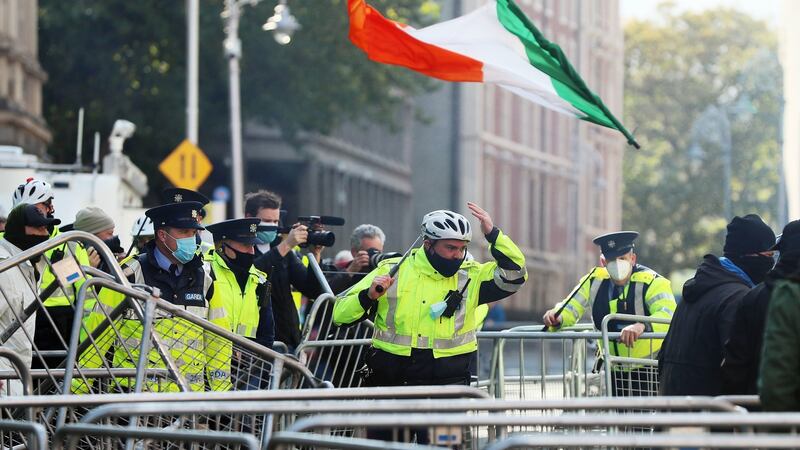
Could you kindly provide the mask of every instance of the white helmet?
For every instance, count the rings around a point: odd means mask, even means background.
[[[51,186],[48,182],[31,178],[28,178],[24,184],[20,184],[15,190],[12,197],[12,205],[15,207],[21,203],[34,204],[41,203],[54,198],[54,194]]]
[[[134,239],[139,236],[154,236],[155,234],[153,223],[151,219],[145,215],[141,215],[135,222],[132,227],[131,231],[131,235]]]
[[[468,242],[471,241],[472,235],[469,221],[463,215],[447,210],[438,210],[426,214],[423,218],[421,226],[422,233],[426,238],[434,240],[449,239],[463,240]]]

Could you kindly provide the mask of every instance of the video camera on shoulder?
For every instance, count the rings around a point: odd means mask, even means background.
[[[300,247],[306,247],[310,245],[330,247],[335,244],[335,234],[331,231],[312,230],[317,225],[335,226],[341,226],[345,224],[345,219],[340,217],[332,216],[301,216],[296,220],[309,228],[307,243]]]

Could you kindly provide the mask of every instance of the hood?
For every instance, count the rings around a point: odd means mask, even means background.
[[[683,300],[691,303],[695,302],[710,290],[724,284],[737,283],[749,288],[746,282],[737,275],[725,269],[720,263],[718,257],[709,254],[704,256],[704,258],[697,270],[694,277],[688,280],[683,287]]]

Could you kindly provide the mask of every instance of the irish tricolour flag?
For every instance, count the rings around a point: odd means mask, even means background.
[[[350,19],[350,39],[374,61],[406,67],[429,76],[450,81],[495,83],[542,106],[623,132],[630,145],[638,146],[632,136],[608,110],[599,97],[588,88],[557,45],[546,40],[539,31],[512,0],[492,0],[469,14],[424,28],[418,29],[387,19],[363,0],[348,0]]]

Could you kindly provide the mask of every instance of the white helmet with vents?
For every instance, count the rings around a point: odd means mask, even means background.
[[[153,223],[151,219],[145,215],[141,215],[135,222],[132,227],[131,232],[131,236],[135,238],[141,236],[147,237],[148,236],[154,236],[155,234]]]
[[[425,238],[434,240],[449,239],[463,240],[469,242],[472,237],[470,222],[462,215],[448,210],[436,210],[425,215],[422,220],[421,229]]]
[[[54,198],[54,194],[51,185],[45,181],[32,178],[28,178],[25,183],[19,185],[15,190],[12,197],[12,203],[14,207],[22,203],[33,204],[42,203]]]

